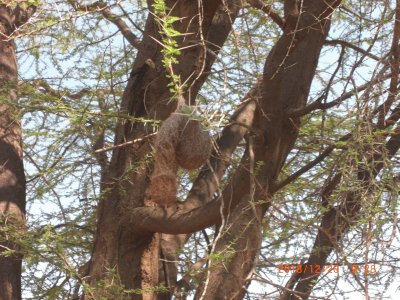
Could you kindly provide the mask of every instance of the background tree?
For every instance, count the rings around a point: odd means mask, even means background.
[[[24,297],[35,299],[77,299],[83,295],[88,299],[164,299],[193,297],[197,299],[241,299],[245,297],[270,299],[345,298],[357,292],[379,298],[390,295],[398,265],[397,151],[399,146],[397,123],[399,116],[397,92],[398,74],[399,4],[394,1],[271,1],[159,1],[129,3],[77,2],[71,0],[40,3],[32,19],[17,31],[7,32],[5,41],[17,38],[22,76],[18,83],[20,104],[1,101],[22,115],[28,194],[29,231],[21,236],[4,223],[2,239],[20,247],[3,251],[4,261],[25,255]],[[149,200],[148,193],[159,126],[176,110],[180,98],[187,104],[180,112],[201,122],[212,134],[213,148],[209,160],[197,171],[179,170],[177,204],[167,207],[157,206]],[[374,275],[365,272],[372,263],[378,270]],[[2,151],[6,163],[13,151]],[[296,270],[285,270],[281,264],[294,265]],[[329,266],[340,264],[339,275]]]

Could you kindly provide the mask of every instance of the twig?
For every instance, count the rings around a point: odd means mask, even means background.
[[[326,40],[324,44],[327,45],[340,45],[345,47],[350,48],[364,55],[377,61],[382,61],[382,58],[379,57],[373,54],[368,51],[361,48],[349,42],[342,40],[336,39],[334,40]]]
[[[123,147],[139,142],[147,139],[157,134],[157,132],[156,132],[149,134],[145,136],[142,138],[135,139],[131,141],[130,141],[120,144],[108,147],[103,147],[105,148],[98,149],[95,151],[93,152],[98,153],[99,153],[108,151]]]

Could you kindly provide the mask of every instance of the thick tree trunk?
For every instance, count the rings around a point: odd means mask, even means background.
[[[400,134],[393,134],[387,142],[385,146],[378,150],[368,151],[358,154],[365,159],[366,153],[375,153],[366,159],[369,161],[368,168],[357,168],[355,175],[360,184],[363,188],[362,191],[350,191],[343,193],[339,205],[333,206],[329,205],[328,199],[339,185],[343,177],[343,172],[337,173],[330,181],[325,184],[325,187],[321,194],[322,202],[321,204],[325,211],[322,215],[321,221],[315,241],[306,264],[313,266],[318,265],[322,266],[326,264],[329,256],[338,246],[345,235],[349,231],[350,227],[354,224],[363,216],[362,211],[363,201],[367,198],[374,183],[371,184],[370,180],[378,175],[384,166],[382,162],[388,158],[392,158],[400,148]],[[392,43],[391,56],[391,70],[389,94],[386,101],[376,112],[379,116],[379,120],[376,125],[370,124],[365,125],[374,130],[386,128],[397,122],[400,118],[400,106],[396,107],[391,115],[385,120],[385,115],[390,111],[395,98],[398,94],[399,72],[398,46],[400,38],[400,2],[397,1],[394,30]],[[300,274],[294,274],[286,284],[287,290],[280,296],[280,300],[308,299],[318,281],[321,274],[317,273],[313,273],[309,270]]]
[[[261,241],[261,220],[270,203],[270,199],[274,192],[274,184],[286,158],[293,146],[297,138],[300,122],[298,118],[287,118],[286,111],[293,109],[298,109],[305,106],[311,84],[317,65],[320,52],[329,30],[330,15],[340,1],[303,1],[301,6],[289,7],[292,1],[286,1],[285,6],[285,14],[286,23],[284,33],[272,50],[267,59],[265,65],[263,79],[263,94],[253,127],[254,136],[254,157],[248,154],[248,167],[238,170],[241,176],[236,176],[237,180],[226,188],[224,194],[225,207],[235,198],[234,202],[242,202],[233,211],[222,229],[223,233],[216,243],[215,249],[220,253],[231,253],[226,260],[220,261],[219,257],[212,260],[205,285],[201,286],[197,294],[197,299],[242,299],[255,265],[254,261],[258,253]],[[263,166],[256,175],[252,174],[250,166],[259,163]],[[246,185],[244,178],[249,178]],[[249,148],[249,154],[253,148]],[[252,185],[250,178],[254,181]]]
[[[145,193],[148,183],[149,167],[146,158],[151,149],[147,141],[129,147],[116,149],[113,154],[109,169],[102,184],[103,195],[98,208],[98,220],[94,247],[88,275],[89,281],[93,283],[105,280],[112,274],[107,270],[114,269],[125,288],[143,289],[143,294],[132,294],[131,299],[153,299],[157,297],[153,289],[159,285],[160,235],[135,230],[135,224],[128,231],[117,221],[127,217],[132,209],[144,206]],[[231,26],[230,22],[222,22],[218,14],[227,14],[223,8],[217,11],[220,1],[202,1],[201,13],[198,6],[186,1],[166,1],[173,9],[170,15],[182,17],[182,21],[176,24],[177,30],[182,33],[190,33],[179,41],[181,47],[191,46],[182,51],[179,62],[174,71],[189,88],[184,95],[187,103],[193,103],[200,88],[206,78],[219,49],[227,38]],[[163,120],[174,110],[176,103],[170,101],[171,96],[168,85],[167,73],[162,65],[161,47],[152,39],[155,37],[161,40],[153,15],[149,14],[141,49],[134,64],[132,75],[124,94],[120,112],[132,117],[149,119],[153,118]],[[120,122],[117,126],[115,144],[120,144],[129,140],[140,138],[152,132],[151,128],[140,122]],[[209,44],[208,36],[214,36],[215,42]],[[236,6],[240,1],[228,1]],[[107,296],[107,291],[97,293]],[[166,251],[174,251],[166,247]],[[207,40],[202,40],[203,35]]]
[[[0,5],[0,227],[0,300],[12,300],[21,299],[21,271],[22,255],[18,253],[18,247],[16,241],[25,230],[25,176],[23,167],[22,152],[21,127],[18,118],[16,85],[17,87],[17,69],[14,40],[8,38],[19,23],[28,16],[25,11],[18,7],[14,8],[10,8]],[[17,253],[10,255],[9,254],[3,255],[6,251],[17,251]]]

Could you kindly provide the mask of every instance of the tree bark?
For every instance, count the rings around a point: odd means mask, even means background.
[[[253,150],[249,148],[247,159],[250,160],[246,168],[238,170],[241,176],[236,176],[237,181],[227,187],[224,193],[224,206],[228,206],[231,199],[240,203],[232,212],[221,230],[225,233],[217,241],[215,247],[217,253],[233,252],[226,260],[212,259],[206,282],[197,292],[196,299],[242,299],[255,267],[255,260],[258,253],[261,241],[261,220],[270,203],[277,177],[285,161],[297,138],[300,122],[299,118],[287,118],[286,111],[305,107],[311,84],[317,65],[320,52],[328,33],[331,14],[341,1],[303,1],[300,7],[294,8],[291,1],[286,1],[285,6],[286,23],[284,33],[272,50],[266,60],[263,77],[263,93],[256,115],[252,131],[254,135],[254,158],[249,153]],[[256,175],[252,172],[251,164],[262,166]]]
[[[370,193],[371,185],[370,180],[378,175],[384,166],[383,161],[387,158],[391,159],[400,148],[400,134],[392,134],[383,148],[378,151],[375,148],[374,154],[367,158],[370,168],[357,168],[355,174],[356,179],[364,189],[363,193],[356,191],[349,191],[343,194],[338,205],[334,206],[329,206],[328,199],[338,186],[343,177],[342,172],[337,173],[326,185],[321,195],[322,201],[322,206],[325,210],[322,217],[314,243],[306,264],[314,266],[318,265],[322,266],[325,265],[329,256],[339,244],[352,225],[356,223],[362,216],[362,204],[363,198]],[[386,113],[392,109],[392,105],[398,93],[399,72],[398,49],[398,45],[400,37],[400,1],[396,1],[396,11],[391,53],[391,58],[390,91],[386,101],[376,112],[379,115],[377,124],[368,124],[374,131],[377,129],[384,129],[396,123],[400,118],[400,106],[395,107],[392,114],[385,120]],[[308,299],[318,281],[321,274],[317,273],[312,273],[309,268],[308,271],[298,274],[294,274],[286,284],[287,289],[280,297],[281,300]],[[394,132],[399,128],[398,124]],[[366,154],[360,153],[360,157]],[[368,150],[364,153],[370,153]]]
[[[160,235],[151,231],[135,230],[135,221],[131,222],[132,227],[128,229],[116,221],[126,218],[133,209],[144,206],[145,193],[148,182],[148,176],[151,168],[146,161],[146,156],[151,149],[147,141],[129,147],[115,149],[102,186],[103,197],[100,201],[97,216],[97,231],[88,275],[89,281],[93,284],[107,278],[110,269],[115,269],[124,288],[139,288],[145,290],[142,294],[132,294],[131,299],[154,299],[158,296],[151,289],[159,285]],[[220,5],[220,1],[202,1],[201,13],[198,6],[190,4],[186,1],[167,1],[167,5],[173,8],[170,15],[181,17],[182,21],[175,24],[178,31],[185,34],[178,40],[180,47],[186,47],[178,59],[180,63],[174,67],[174,73],[180,75],[182,83],[186,81],[187,89],[184,96],[188,104],[193,104],[199,89],[207,77],[212,64],[220,48],[226,39],[231,27],[231,23],[222,22],[218,13],[226,13],[225,10],[217,10]],[[121,113],[131,117],[164,120],[175,108],[177,104],[170,100],[171,96],[168,85],[167,73],[162,64],[162,48],[153,38],[160,40],[159,30],[152,14],[149,14],[146,24],[144,37],[122,100]],[[115,145],[142,137],[152,132],[152,128],[140,122],[120,122],[116,129]],[[230,1],[238,11],[240,1]],[[209,38],[215,34],[215,42],[211,43]]]
[[[0,227],[0,300],[12,300],[21,299],[21,270],[22,256],[18,251],[18,240],[25,230],[25,206],[26,186],[23,162],[21,131],[17,106],[18,102],[16,87],[17,87],[17,67],[14,40],[9,38],[16,27],[24,23],[35,10],[31,7],[25,10],[18,6],[13,8],[0,5]],[[16,251],[10,255],[4,255],[6,251]]]

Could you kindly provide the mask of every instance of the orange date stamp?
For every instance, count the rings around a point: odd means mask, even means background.
[[[339,273],[339,264],[328,264],[324,265],[316,264],[277,264],[278,274],[282,274],[295,273],[300,274],[304,273],[311,274],[334,273]],[[367,275],[371,275],[377,273],[377,269],[375,264],[349,264],[348,269],[353,275],[362,274]]]
[[[331,273],[338,273],[339,271],[339,265],[335,264],[319,265],[321,264],[277,264],[278,270],[278,274],[282,274],[295,273],[299,274],[304,273],[312,274]]]

